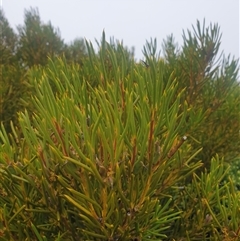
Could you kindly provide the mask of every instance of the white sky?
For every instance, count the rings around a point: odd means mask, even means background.
[[[30,7],[38,7],[40,15],[42,21],[46,23],[50,20],[54,27],[58,27],[66,44],[78,37],[83,37],[93,42],[101,39],[102,32],[104,29],[108,40],[112,35],[116,39],[123,40],[124,45],[130,47],[134,46],[136,57],[141,59],[142,55],[142,48],[146,41],[156,37],[158,41],[158,48],[161,49],[162,40],[172,33],[179,44],[182,45],[182,31],[188,29],[192,30],[192,23],[195,27],[197,19],[201,21],[205,18],[206,22],[206,26],[210,23],[218,23],[221,31],[223,35],[221,48],[225,53],[239,58],[239,25],[239,10],[240,12],[239,0],[68,0],[1,0],[2,7],[11,26],[15,29],[17,25],[23,24],[24,16],[24,9],[30,9]]]

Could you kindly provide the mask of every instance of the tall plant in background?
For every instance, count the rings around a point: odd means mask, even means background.
[[[146,57],[149,66],[139,65],[125,55],[124,47],[115,48],[106,42],[103,34],[99,54],[96,54],[91,44],[87,43],[89,57],[85,59],[83,65],[68,65],[64,59],[54,59],[49,61],[47,66],[32,69],[29,76],[37,94],[32,98],[35,108],[34,116],[30,116],[28,112],[21,113],[19,121],[24,135],[23,140],[15,133],[11,144],[3,126],[0,135],[3,144],[1,148],[2,157],[0,161],[0,201],[2,222],[0,228],[2,237],[6,240],[91,240],[230,240],[237,240],[239,236],[240,199],[231,182],[221,184],[227,173],[222,159],[217,156],[211,160],[211,168],[198,175],[194,173],[202,166],[201,160],[195,161],[196,156],[201,152],[201,145],[193,145],[188,130],[198,130],[209,114],[183,100],[186,90],[179,91],[179,81],[174,76],[174,72],[169,73],[169,65],[155,56],[156,47],[153,41],[144,48],[152,51]]]
[[[64,52],[64,54],[66,58],[69,63],[74,63],[82,65],[83,63],[83,59],[86,58],[87,54],[87,48],[84,39],[78,38],[77,38],[69,44],[67,45],[65,45]]]
[[[60,55],[63,51],[64,45],[63,40],[61,39],[59,30],[53,27],[50,22],[47,24],[42,23],[40,17],[38,10],[32,8],[25,12],[24,26],[18,26],[19,36],[19,47],[18,56],[21,60],[23,65],[27,67],[27,68],[31,67],[35,65],[43,65],[47,63],[48,56]]]

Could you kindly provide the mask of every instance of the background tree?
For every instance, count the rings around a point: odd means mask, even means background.
[[[11,131],[10,125],[10,121],[13,121],[13,125],[17,125],[17,112],[23,110],[25,105],[19,100],[23,97],[27,97],[27,89],[25,72],[22,67],[18,60],[18,55],[17,57],[18,49],[18,35],[13,31],[4,15],[4,12],[0,8],[0,32],[1,30],[0,39],[0,50],[1,54],[0,71],[0,79],[1,83],[0,94],[1,97],[0,102],[0,115],[1,121],[5,125],[7,133]]]
[[[19,39],[18,56],[24,66],[28,67],[32,67],[34,65],[45,65],[49,56],[59,55],[63,53],[64,48],[64,44],[62,39],[61,39],[59,30],[53,27],[51,23],[46,24],[42,23],[38,10],[33,8],[25,11],[24,21],[24,25],[18,27],[19,35]]]
[[[85,59],[87,55],[87,48],[85,42],[85,40],[81,38],[77,38],[69,44],[66,44],[64,50],[64,54],[68,62],[76,63],[80,65],[82,65],[84,57]]]
[[[0,40],[1,62],[0,62],[2,65],[5,64],[14,63],[16,59],[17,45],[17,40],[18,42],[17,35],[10,26],[8,21],[5,17],[4,13],[2,9],[0,9],[0,29],[1,33],[0,36]]]

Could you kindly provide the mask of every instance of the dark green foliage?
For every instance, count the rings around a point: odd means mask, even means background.
[[[86,56],[87,54],[87,50],[86,45],[84,39],[76,38],[78,39],[76,39],[68,45],[66,45],[64,50],[64,54],[69,63],[74,63],[82,65],[83,64],[83,60]]]
[[[236,190],[240,191],[240,158],[237,158],[233,161],[232,161],[230,170],[229,175],[232,179],[234,184],[235,184]]]
[[[17,111],[23,111],[26,106],[21,102],[21,98],[25,98],[27,100],[29,95],[28,88],[26,84],[26,76],[25,72],[22,68],[18,61],[17,54],[17,46],[18,40],[16,35],[6,19],[2,10],[0,10],[0,27],[1,31],[0,38],[0,50],[1,54],[0,73],[0,86],[1,84],[0,93],[1,98],[0,101],[0,119],[3,123],[5,127],[7,132],[11,132],[10,123],[11,120],[16,126],[18,122]]]
[[[0,43],[1,61],[1,65],[5,64],[9,64],[13,63],[15,59],[17,40],[17,36],[9,25],[8,20],[5,18],[4,13],[2,9],[0,9]]]

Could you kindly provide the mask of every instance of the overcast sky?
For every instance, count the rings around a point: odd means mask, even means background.
[[[30,9],[31,6],[39,9],[41,20],[46,23],[50,20],[54,27],[58,27],[66,44],[78,37],[83,37],[95,43],[94,39],[100,40],[104,29],[108,40],[112,35],[116,39],[123,40],[124,45],[130,47],[134,46],[137,59],[142,58],[142,46],[151,38],[157,38],[159,51],[161,48],[162,40],[172,33],[180,46],[182,43],[182,30],[192,29],[192,25],[196,26],[197,19],[201,21],[205,18],[207,26],[210,23],[218,23],[221,29],[223,35],[221,49],[226,53],[239,58],[239,25],[239,13],[240,11],[239,0],[67,0],[1,0],[1,4],[7,18],[11,26],[15,29],[17,25],[23,24],[24,18],[24,9]]]

